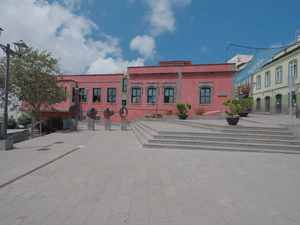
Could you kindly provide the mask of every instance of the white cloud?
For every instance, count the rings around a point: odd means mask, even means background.
[[[100,74],[115,73],[115,72],[118,73],[126,72],[128,66],[143,66],[144,64],[144,59],[142,58],[137,58],[139,59],[128,62],[130,61],[123,61],[123,59],[117,59],[117,60],[110,57],[108,58],[100,58],[92,63],[88,71],[86,72],[89,74],[102,73]]]
[[[94,0],[57,0],[50,3],[46,0],[1,0],[1,4],[6,7],[0,7],[0,25],[4,30],[0,38],[1,44],[10,43],[22,39],[29,46],[41,51],[46,50],[52,53],[53,57],[61,59],[61,70],[67,74],[100,73],[113,73],[116,71],[120,72],[120,63],[124,66],[131,65],[143,66],[146,60],[151,58],[156,54],[155,47],[155,41],[153,36],[144,35],[133,38],[129,46],[131,50],[138,51],[141,57],[130,61],[123,59],[122,50],[120,46],[120,38],[103,33],[100,29],[91,19],[83,14],[76,14],[74,10],[80,9],[80,5],[84,3],[92,4]],[[152,34],[157,35],[165,31],[174,32],[175,28],[175,22],[173,10],[174,7],[181,7],[189,4],[191,0],[145,0],[150,7],[150,11],[147,17],[150,25]],[[130,3],[135,3],[135,0],[126,0]],[[4,56],[2,50],[0,56]],[[98,33],[97,39],[90,36],[95,37]]]
[[[203,54],[208,53],[208,47],[206,46],[202,46],[201,48],[196,51],[199,52]]]
[[[147,59],[153,57],[155,53],[155,40],[151,37],[147,35],[139,36],[139,35],[132,39],[132,40],[130,44],[130,49],[132,50],[136,50],[143,56]]]
[[[174,13],[172,9],[172,7],[182,7],[187,5],[190,4],[191,0],[146,0],[146,1],[150,8],[150,12],[147,14],[146,19],[150,23],[151,31],[150,31],[152,35],[156,36],[166,31],[173,33],[175,30],[175,22]]]
[[[281,43],[276,43],[278,44],[273,44],[269,47],[272,48],[279,48],[283,46]]]
[[[144,59],[138,59],[132,62],[128,62],[122,58],[122,50],[120,47],[119,39],[106,34],[101,33],[96,24],[87,17],[74,14],[69,7],[64,7],[57,2],[51,4],[44,0],[2,0],[1,4],[6,6],[0,8],[0,16],[1,26],[4,30],[0,39],[1,43],[10,43],[22,39],[29,46],[41,51],[46,50],[52,53],[53,57],[61,59],[61,69],[68,74],[81,74],[87,71],[90,73],[114,73],[117,65],[121,63],[126,64],[135,63],[138,65],[143,65]],[[79,4],[82,0],[68,0],[67,2],[71,8]],[[90,38],[91,33],[99,33],[97,40]]]
[[[93,0],[58,0],[59,2],[67,8],[72,11],[75,10],[80,10],[80,5],[83,3],[81,2],[85,2],[85,1],[89,3],[87,4],[92,4]]]
[[[193,23],[194,20],[194,16],[190,16],[190,21],[188,22]]]

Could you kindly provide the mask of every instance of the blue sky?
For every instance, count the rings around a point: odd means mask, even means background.
[[[300,0],[254,0],[248,1],[226,0],[56,0],[1,0],[0,17],[0,25],[4,30],[0,38],[0,43],[4,44],[13,42],[20,39],[24,40],[29,46],[42,50],[50,51],[54,57],[61,59],[61,67],[66,74],[103,73],[125,72],[127,66],[157,65],[160,60],[190,60],[195,64],[205,64],[225,62],[227,43],[253,47],[276,47],[289,45],[293,43],[300,27]],[[229,59],[238,54],[254,54],[255,50],[230,46],[229,51]]]

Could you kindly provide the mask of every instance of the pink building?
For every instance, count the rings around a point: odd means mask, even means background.
[[[76,96],[78,89],[78,95],[82,109],[82,114],[81,119],[86,121],[86,112],[89,108],[93,107],[98,110],[97,118],[104,122],[103,112],[106,108],[110,108],[115,111],[115,115],[111,117],[112,122],[122,122],[118,112],[123,103],[128,108],[129,112],[126,118],[129,121],[156,113],[164,115],[166,110],[172,110],[173,113],[177,112],[176,103],[188,103],[193,106],[188,115],[194,115],[194,110],[198,108],[204,108],[208,115],[214,115],[219,114],[224,108],[221,101],[234,96],[235,74],[236,70],[234,64],[222,64],[192,65],[190,61],[169,61],[167,62],[160,62],[158,66],[128,67],[127,73],[82,75],[67,75],[60,81],[70,94],[70,98],[65,102],[56,105],[57,112],[42,112],[42,117],[46,118],[51,115],[58,116],[69,117],[69,110],[70,106],[74,105]]]

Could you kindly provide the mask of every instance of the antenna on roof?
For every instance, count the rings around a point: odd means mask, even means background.
[[[300,30],[298,30],[300,29],[296,30],[295,38],[295,42],[299,42],[300,40]]]

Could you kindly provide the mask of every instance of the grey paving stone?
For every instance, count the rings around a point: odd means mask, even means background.
[[[35,224],[43,225],[82,224],[88,225],[129,224],[167,225],[176,224],[211,224],[215,225],[226,224],[241,225],[260,224],[300,224],[300,192],[299,188],[300,174],[299,155],[252,153],[193,151],[187,150],[143,149],[131,131],[126,132],[116,131],[107,132],[99,130],[92,132],[82,130],[72,133],[51,134],[43,137],[16,144],[17,149],[5,152],[0,152],[0,185],[6,182],[62,155],[80,145],[85,146],[14,182],[0,189],[0,224]],[[162,126],[155,123],[156,128]],[[49,149],[42,151],[38,149]]]

